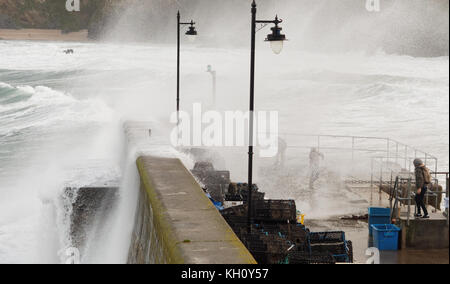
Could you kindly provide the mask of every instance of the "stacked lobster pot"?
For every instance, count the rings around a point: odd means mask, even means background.
[[[251,223],[248,219],[248,183],[231,183],[229,171],[216,171],[211,163],[198,162],[192,172],[215,201],[223,202],[224,207],[220,212],[229,225],[252,254],[259,264],[307,264],[311,263],[328,264],[339,262],[353,262],[351,242],[346,240],[344,232],[334,232],[312,233],[303,225],[297,222],[297,213],[295,200],[267,200],[264,193],[260,192],[256,184],[252,185]]]
[[[296,206],[294,200],[267,200],[261,199],[257,200],[253,199],[252,214],[252,221],[249,227],[247,215],[248,213],[248,207],[246,203],[242,205],[232,207],[222,210],[221,213],[230,226],[260,264],[270,264],[289,263],[289,255],[290,251],[303,251],[309,255],[308,240],[308,232],[303,225],[297,224],[296,217]]]

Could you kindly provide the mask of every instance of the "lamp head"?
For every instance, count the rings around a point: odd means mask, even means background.
[[[281,33],[282,29],[279,25],[282,21],[283,20],[279,20],[277,16],[276,17],[274,22],[275,26],[271,28],[272,33],[267,36],[266,41],[270,42],[271,46],[272,49],[275,54],[280,54],[283,48],[283,42],[287,40],[285,35]]]
[[[195,23],[192,21],[191,21],[188,31],[186,32],[186,36],[187,35],[190,42],[194,42],[196,38],[197,34],[197,32],[195,26],[194,27]]]

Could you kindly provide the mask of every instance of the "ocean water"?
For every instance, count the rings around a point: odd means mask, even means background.
[[[67,245],[67,224],[63,222],[64,209],[57,201],[65,186],[81,186],[110,182],[121,184],[120,195],[126,202],[117,210],[126,210],[118,224],[112,221],[103,246],[91,246],[89,255],[84,258],[84,262],[125,262],[127,253],[127,238],[133,218],[133,211],[123,205],[132,203],[137,188],[133,160],[142,149],[127,147],[123,125],[124,121],[147,121],[153,123],[160,138],[157,143],[164,149],[171,148],[164,139],[172,126],[168,118],[175,108],[176,74],[175,48],[171,45],[75,43],[0,41],[0,263],[63,263],[61,253]],[[423,58],[377,53],[307,53],[296,50],[288,45],[280,56],[275,56],[262,41],[257,47],[256,96],[256,109],[279,111],[280,132],[285,134],[289,147],[307,146],[302,139],[288,138],[300,134],[326,134],[389,137],[427,152],[439,158],[439,170],[448,172],[449,139],[449,57]],[[217,100],[215,108],[221,110],[246,110],[248,106],[249,51],[245,49],[207,48],[195,45],[185,45],[182,51],[182,109],[191,110],[193,102],[201,102],[207,109],[211,109],[211,78],[205,68],[210,63],[217,72]],[[232,149],[215,149],[226,157],[225,167],[231,170],[233,181],[246,180],[246,149]],[[288,151],[288,163],[293,167],[307,163],[307,158]],[[293,191],[285,192],[281,189],[262,188],[272,196],[288,197]],[[69,48],[76,50],[73,55],[64,55],[63,50]],[[330,164],[332,168],[341,168],[341,164]]]

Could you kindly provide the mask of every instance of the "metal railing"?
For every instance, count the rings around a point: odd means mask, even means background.
[[[370,161],[370,184],[375,184],[374,178],[376,177],[380,184],[388,182],[391,176],[395,176],[396,172],[406,171],[413,172],[412,166],[414,159],[421,158],[426,166],[433,169],[434,174],[438,172],[438,158],[426,152],[393,139],[384,137],[362,136],[332,135],[318,135],[287,133],[279,133],[284,137],[293,137],[302,138],[302,146],[296,146],[288,145],[288,148],[307,149],[316,148],[320,151],[328,150],[329,151],[350,152],[352,164],[354,163],[357,155],[363,153]],[[388,175],[388,179],[383,179]],[[307,139],[307,143],[303,142]]]
[[[370,176],[352,176],[350,181],[352,183],[363,183],[370,184],[371,193],[375,186],[379,186],[380,194],[382,185],[393,187],[395,177],[404,178],[410,178],[412,183],[414,174],[413,163],[414,159],[419,158],[423,160],[425,165],[432,170],[433,180],[437,190],[439,189],[440,177],[445,174],[447,184],[446,188],[448,192],[448,172],[438,172],[438,158],[431,154],[393,139],[384,137],[364,136],[332,135],[319,135],[288,133],[280,133],[280,136],[288,138],[288,142],[293,138],[301,139],[299,146],[294,146],[290,142],[287,148],[300,149],[307,149],[316,148],[320,151],[342,155],[347,155],[347,158],[351,158],[351,171],[352,175],[356,172],[353,168],[355,161],[361,163],[361,160],[366,160],[370,165],[362,171],[365,173],[370,172]],[[439,193],[431,190],[426,196],[428,204],[429,197]],[[357,170],[361,170],[358,164]]]
[[[400,214],[399,209],[403,201],[403,203],[407,202],[407,225],[409,226],[410,222],[411,212],[411,204],[416,208],[415,199],[415,185],[413,188],[413,184],[416,180],[411,177],[405,177],[397,176],[394,185],[389,188],[391,214],[391,219],[395,219],[400,218]],[[438,200],[439,200],[438,196],[444,194],[444,192],[439,190],[439,179],[434,178],[430,188],[427,190],[426,197],[426,204],[429,205],[429,196],[435,196],[435,213],[439,207]],[[448,200],[449,196],[449,172],[435,172],[434,175],[445,175],[446,181],[445,195]],[[448,208],[445,208],[445,214],[447,221],[447,227],[449,224],[449,219]],[[404,196],[401,185],[406,185],[406,197]]]

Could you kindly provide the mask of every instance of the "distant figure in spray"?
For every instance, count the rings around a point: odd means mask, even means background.
[[[424,202],[425,195],[428,189],[428,187],[431,183],[431,176],[429,170],[423,163],[421,159],[415,159],[413,163],[415,167],[415,175],[417,192],[416,193],[415,199],[417,207],[417,212],[415,215],[416,218],[421,218],[428,219],[429,217],[428,212],[426,206]],[[420,214],[422,209],[425,215]]]
[[[320,170],[320,161],[324,159],[324,155],[317,150],[316,148],[312,148],[310,154],[309,158],[310,162],[310,178],[309,187],[310,189],[314,189],[314,185],[315,181],[319,178]]]
[[[275,166],[278,167],[284,167],[285,163],[285,156],[287,148],[287,144],[282,138],[278,138],[278,152],[276,158]]]

